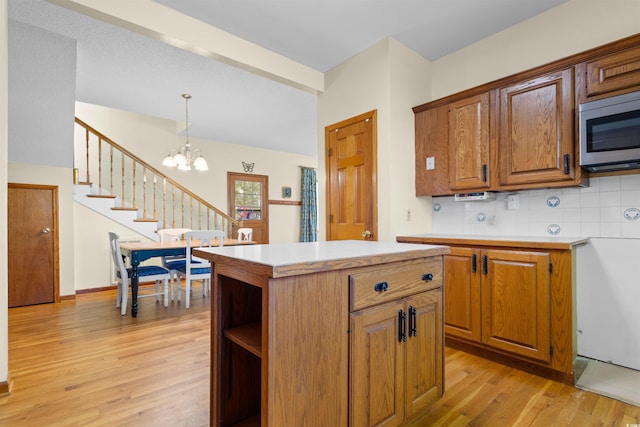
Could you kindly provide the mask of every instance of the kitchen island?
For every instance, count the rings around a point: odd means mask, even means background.
[[[575,382],[574,365],[577,354],[576,317],[576,247],[588,242],[587,238],[575,237],[506,236],[484,236],[441,234],[423,234],[397,237],[398,242],[448,245],[452,250],[444,258],[445,282],[445,336],[448,345],[543,376],[570,384]]]
[[[408,425],[443,394],[442,268],[443,256],[450,250],[444,246],[358,241],[333,241],[311,243],[279,244],[199,249],[195,254],[212,261],[211,426],[248,425],[263,426],[338,426],[375,425],[385,420]]]

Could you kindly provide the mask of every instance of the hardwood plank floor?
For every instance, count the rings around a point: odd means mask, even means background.
[[[9,372],[13,387],[10,397],[0,399],[0,425],[23,426],[96,426],[100,425],[119,426],[205,426],[209,425],[210,298],[202,299],[196,286],[190,309],[185,311],[184,304],[170,303],[166,309],[152,297],[139,299],[140,307],[138,317],[121,316],[115,306],[115,291],[78,295],[77,301],[9,309]]]
[[[76,301],[9,309],[9,368],[13,387],[11,396],[0,398],[0,426],[207,426],[209,417],[210,315],[209,310],[210,298],[202,299],[196,287],[189,311],[174,302],[166,309],[150,298],[141,299],[139,317],[121,316],[115,306],[115,291],[79,295]],[[640,408],[514,369],[459,351],[446,348],[446,393],[414,426],[601,426],[625,427],[640,424]]]

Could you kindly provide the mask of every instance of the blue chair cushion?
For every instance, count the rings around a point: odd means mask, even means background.
[[[167,274],[169,272],[165,268],[158,266],[138,266],[138,273],[139,277]],[[132,269],[128,267],[127,272],[130,278],[133,270]],[[120,278],[121,276],[119,271],[116,277]]]
[[[186,271],[186,260],[178,260],[171,262],[167,263],[167,267],[171,270],[175,270]],[[197,264],[201,264],[201,262],[199,261],[192,261],[192,268],[194,268],[193,265],[197,266]]]
[[[210,272],[210,267],[194,267],[192,263],[192,265],[190,274],[196,275],[203,274],[209,274]],[[181,265],[176,268],[172,267],[171,268],[186,274],[186,264]]]

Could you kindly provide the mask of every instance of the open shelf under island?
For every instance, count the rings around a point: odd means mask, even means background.
[[[212,262],[211,426],[281,426],[285,425],[330,426],[375,425],[383,421],[395,420],[394,425],[409,424],[443,394],[443,312],[442,308],[443,256],[450,250],[445,246],[358,241],[333,241],[308,243],[260,245],[199,249],[196,253]]]

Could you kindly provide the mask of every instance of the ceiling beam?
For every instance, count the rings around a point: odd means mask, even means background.
[[[307,66],[186,15],[151,0],[46,0],[52,3],[111,24],[134,31],[162,42],[223,63],[234,66],[272,80],[315,94],[324,93],[324,74]]]

